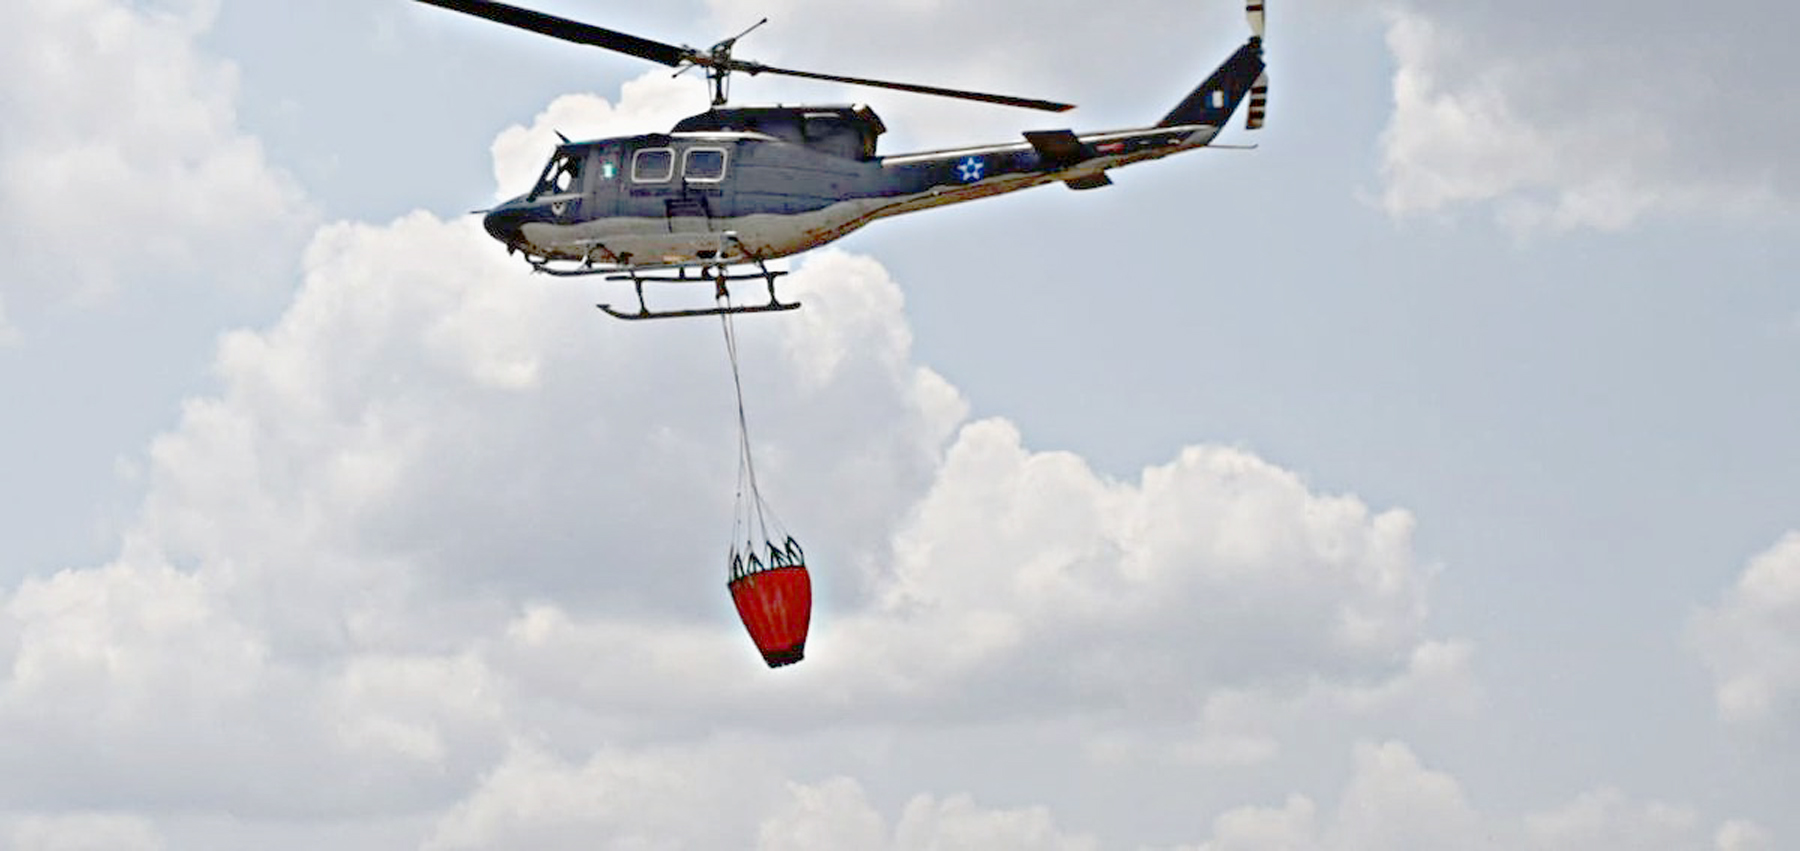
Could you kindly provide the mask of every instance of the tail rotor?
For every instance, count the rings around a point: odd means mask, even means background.
[[[1268,100],[1269,76],[1266,68],[1259,75],[1251,87],[1246,110],[1246,129],[1255,130],[1264,126]],[[1265,0],[1247,0],[1246,10],[1253,41],[1260,48],[1266,28]]]

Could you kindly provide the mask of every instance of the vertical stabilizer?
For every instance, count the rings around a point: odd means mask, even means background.
[[[1159,122],[1157,126],[1196,125],[1223,126],[1250,93],[1253,86],[1263,74],[1264,66],[1260,39],[1254,37],[1241,47],[1204,82],[1194,90]]]

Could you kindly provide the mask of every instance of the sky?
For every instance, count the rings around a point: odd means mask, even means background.
[[[1220,137],[1255,151],[1203,151],[1118,171],[1104,192],[1047,188],[882,222],[794,261],[786,287],[806,308],[738,322],[748,409],[763,492],[806,548],[818,598],[805,662],[772,672],[756,657],[723,588],[735,481],[735,410],[720,331],[709,322],[624,325],[596,315],[606,284],[534,277],[468,214],[524,190],[561,133],[588,138],[658,131],[706,105],[700,79],[404,1],[58,0],[9,3],[0,39],[0,708],[0,849],[966,848],[1305,851],[1412,849],[1771,851],[1800,843],[1800,363],[1800,91],[1789,4],[1512,0],[1285,0],[1269,10],[1270,125]],[[767,63],[1076,102],[1060,117],[775,78],[737,80],[737,102],[871,102],[887,122],[886,153],[1152,123],[1243,41],[1242,9],[1229,0],[949,4],[913,0],[619,3],[543,0],[536,8],[671,42],[705,45],[769,17],[737,50]]]

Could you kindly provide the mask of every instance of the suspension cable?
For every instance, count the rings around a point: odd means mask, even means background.
[[[750,498],[746,520],[753,520],[757,531],[761,532],[765,541],[770,540],[766,515],[767,510],[758,485],[749,435],[741,376],[738,343],[731,314],[721,314],[721,323],[735,388],[739,429],[739,501],[742,502],[744,486],[747,482]],[[734,540],[741,529],[734,526]],[[726,306],[730,306],[729,295],[725,295]]]

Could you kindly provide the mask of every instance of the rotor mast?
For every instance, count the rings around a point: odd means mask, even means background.
[[[738,34],[715,44],[704,56],[705,61],[699,61],[700,54],[696,51],[691,51],[696,57],[684,60],[686,64],[681,73],[692,67],[703,65],[711,88],[713,106],[722,106],[727,103],[729,96],[729,74],[735,70],[743,70],[753,75],[761,70],[761,66],[754,63],[734,63],[731,54],[736,42],[767,23],[769,19],[765,17]]]

